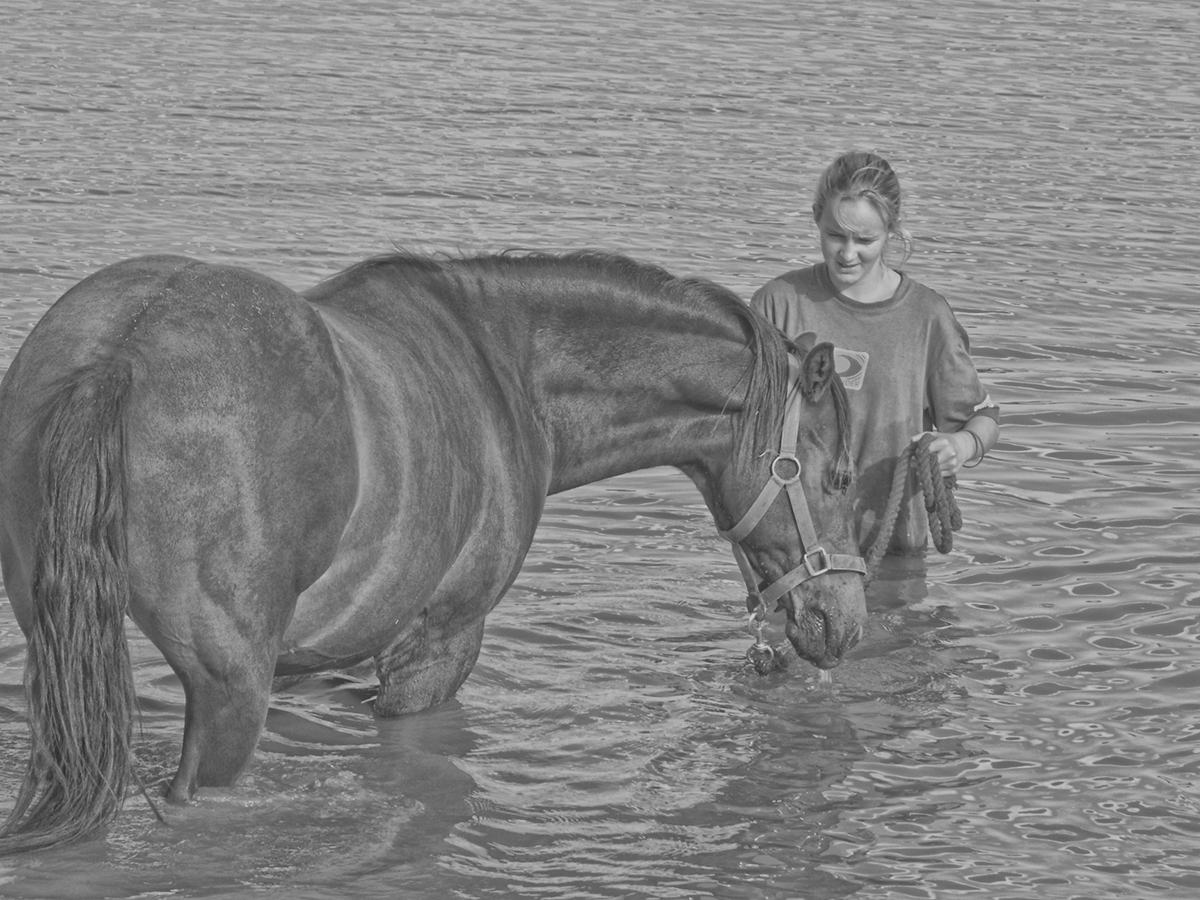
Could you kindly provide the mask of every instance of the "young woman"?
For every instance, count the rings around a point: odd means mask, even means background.
[[[887,254],[894,241],[900,243],[904,262],[912,243],[901,223],[901,198],[898,178],[886,160],[870,152],[855,151],[840,156],[826,169],[817,186],[813,208],[824,262],[774,278],[755,293],[751,304],[794,340],[806,332],[835,345],[838,369],[850,399],[858,481],[856,513],[863,552],[873,545],[889,493],[897,459],[908,443],[931,431],[937,435],[930,447],[946,477],[980,461],[998,438],[998,410],[981,384],[970,356],[968,338],[943,297],[890,265]],[[901,512],[888,552],[909,555],[923,554],[929,527],[920,495]]]

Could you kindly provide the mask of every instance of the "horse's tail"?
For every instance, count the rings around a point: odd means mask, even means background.
[[[36,533],[32,597],[33,625],[29,634],[25,681],[31,736],[31,752],[26,774],[8,821],[0,829],[0,853],[46,848],[81,838],[112,820],[121,808],[132,773],[131,740],[136,701],[124,623],[130,594],[125,529],[125,408],[132,382],[130,366],[115,361],[90,365],[55,386],[46,405],[40,441],[39,470],[42,510]]]

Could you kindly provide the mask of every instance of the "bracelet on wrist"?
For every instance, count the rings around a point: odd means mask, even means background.
[[[976,449],[976,454],[973,454],[963,465],[964,468],[973,468],[981,464],[986,454],[982,440],[974,431],[964,428],[963,430],[970,435],[974,442]]]

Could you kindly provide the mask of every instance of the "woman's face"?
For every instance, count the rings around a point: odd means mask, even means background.
[[[883,260],[888,238],[888,231],[879,213],[867,198],[842,198],[827,205],[817,222],[822,253],[829,276],[840,292],[851,295],[856,286],[861,290],[875,284],[889,271]]]

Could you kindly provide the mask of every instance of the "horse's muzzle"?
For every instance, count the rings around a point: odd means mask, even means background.
[[[816,595],[801,603],[797,592],[793,592],[785,633],[799,656],[821,669],[830,669],[839,665],[846,653],[857,644],[861,637],[866,614],[861,578],[855,575],[841,579],[842,583],[822,590]]]

